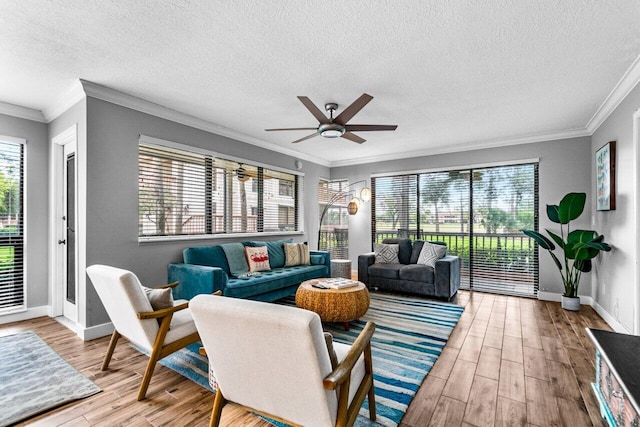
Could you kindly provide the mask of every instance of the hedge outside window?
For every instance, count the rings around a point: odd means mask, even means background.
[[[302,176],[242,162],[220,158],[206,152],[170,147],[148,143],[141,139],[139,146],[139,237],[160,236],[280,232],[285,231],[299,231],[299,190],[302,185]],[[282,194],[282,187],[290,187],[293,191]]]

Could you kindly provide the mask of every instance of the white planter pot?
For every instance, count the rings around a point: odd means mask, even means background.
[[[566,310],[574,311],[578,311],[580,307],[580,298],[578,297],[567,297],[563,295],[561,300],[562,308]]]

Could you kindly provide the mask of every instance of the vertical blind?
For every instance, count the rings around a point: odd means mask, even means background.
[[[299,213],[299,204],[303,178],[298,175],[240,162],[163,146],[140,142],[139,147],[139,236],[154,236],[295,231],[300,230]]]
[[[0,141],[0,312],[25,308],[24,254],[24,227],[23,204],[24,180],[24,144],[5,142]]]
[[[523,228],[537,229],[538,195],[538,164],[526,164],[426,173],[420,173],[372,178],[372,242],[381,242],[384,238],[407,237],[414,239],[435,240],[447,243],[448,252],[461,257],[461,287],[507,294],[535,296],[538,290],[538,253],[533,241],[519,231]]]

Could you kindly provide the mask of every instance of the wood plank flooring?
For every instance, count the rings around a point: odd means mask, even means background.
[[[401,427],[446,426],[604,426],[590,383],[595,379],[594,348],[584,332],[585,327],[612,330],[590,307],[584,306],[576,313],[563,311],[558,303],[460,290],[456,303],[465,306],[465,311],[438,360],[418,391],[401,423]],[[48,426],[207,426],[214,395],[162,365],[158,364],[145,401],[137,402],[136,395],[148,358],[135,351],[123,339],[116,349],[109,370],[104,372],[99,370],[110,337],[85,342],[54,320],[45,317],[0,326],[0,336],[23,330],[33,330],[65,359],[104,390],[99,394],[29,419],[19,425]],[[223,411],[222,426],[269,426],[269,424],[235,405],[228,405]]]

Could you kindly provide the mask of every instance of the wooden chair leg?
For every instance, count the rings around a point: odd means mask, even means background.
[[[160,357],[160,348],[155,348],[155,346],[149,359],[140,387],[137,399],[139,401],[144,399],[152,376],[156,365]]]
[[[372,381],[372,384],[368,394],[369,417],[371,421],[375,421],[376,419],[376,411],[375,396],[375,392],[374,387]]]
[[[120,336],[119,332],[116,330],[114,330],[113,334],[112,334],[108,348],[102,363],[101,370],[103,371],[107,369],[111,359],[116,346],[118,340]]]
[[[227,402],[222,393],[219,387],[215,395],[211,416],[210,427],[218,427],[220,422],[221,414],[223,408]]]

